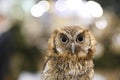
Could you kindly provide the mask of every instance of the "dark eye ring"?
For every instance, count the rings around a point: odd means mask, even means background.
[[[76,41],[81,43],[82,42],[84,41],[84,36],[82,34],[78,34],[76,40]]]
[[[66,44],[68,41],[69,40],[67,36],[66,35],[62,35],[60,38],[61,43]]]

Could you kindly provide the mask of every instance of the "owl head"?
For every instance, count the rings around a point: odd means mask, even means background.
[[[54,30],[52,34],[49,39],[48,44],[48,52],[52,55],[70,56],[74,56],[80,58],[84,58],[89,59],[93,57],[95,52],[96,45],[96,41],[94,37],[89,30],[84,28],[80,26],[68,26],[58,29]]]

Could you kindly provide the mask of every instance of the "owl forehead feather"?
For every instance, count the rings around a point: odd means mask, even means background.
[[[61,28],[61,31],[65,32],[72,35],[73,33],[73,35],[77,33],[77,32],[80,33],[84,32],[86,29],[82,27],[78,26],[67,26],[63,28]]]

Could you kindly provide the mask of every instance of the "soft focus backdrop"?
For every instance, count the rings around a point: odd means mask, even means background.
[[[97,48],[96,53],[94,58],[95,68],[95,75],[94,80],[120,80],[120,0],[92,0],[94,1],[86,0],[0,0],[0,80],[40,80],[40,74],[44,64],[43,65],[44,60],[44,56],[46,53],[47,46],[47,42],[51,32],[56,28],[61,27],[68,25],[82,25],[91,30],[95,37],[97,41]]]

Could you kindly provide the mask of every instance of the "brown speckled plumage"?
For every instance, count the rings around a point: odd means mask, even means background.
[[[56,29],[52,34],[48,42],[48,53],[46,57],[45,66],[43,71],[41,75],[41,80],[92,80],[94,73],[94,66],[92,58],[93,58],[95,51],[95,47],[96,43],[95,39],[89,30],[86,29],[79,26],[68,26],[60,29]],[[64,38],[63,42],[61,42],[61,33],[65,35],[68,39],[67,43],[66,41],[65,43],[66,39]],[[79,34],[81,35],[82,34],[84,38],[81,39],[81,37],[78,39],[80,40],[78,43],[77,39]],[[75,51],[71,51],[71,49],[73,50]],[[73,44],[75,45],[70,45]],[[63,37],[62,38],[63,40]]]

